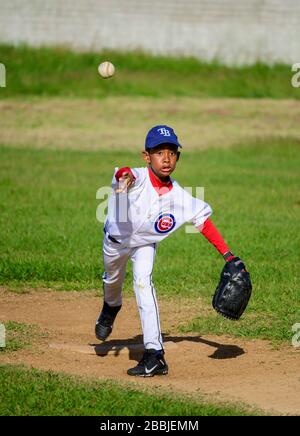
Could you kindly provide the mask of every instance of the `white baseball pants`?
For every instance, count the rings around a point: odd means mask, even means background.
[[[103,243],[103,258],[105,271],[103,275],[104,301],[111,306],[118,306],[122,304],[122,287],[125,276],[127,261],[131,258],[133,269],[133,285],[140,317],[143,335],[145,349],[154,349],[159,350],[163,349],[163,344],[161,332],[158,305],[156,297],[156,293],[152,281],[152,273],[156,249],[155,244],[132,248],[128,247],[121,247],[123,245],[110,241],[105,233]]]

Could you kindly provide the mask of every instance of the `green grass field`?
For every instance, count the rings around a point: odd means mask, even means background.
[[[19,292],[26,288],[44,287],[62,290],[102,289],[102,224],[96,220],[96,211],[100,201],[95,194],[100,187],[109,186],[114,168],[122,165],[143,166],[140,154],[143,136],[149,127],[162,121],[172,125],[186,144],[173,177],[184,187],[205,186],[205,199],[215,210],[212,218],[233,252],[244,260],[252,276],[253,294],[245,315],[240,322],[234,323],[222,318],[211,309],[211,300],[223,263],[219,253],[199,234],[187,234],[184,227],[159,245],[153,276],[158,295],[176,301],[176,297],[188,297],[193,305],[198,297],[207,309],[181,330],[210,334],[228,334],[248,338],[268,339],[278,344],[291,342],[293,324],[300,321],[299,261],[300,169],[299,89],[292,88],[290,67],[284,65],[231,68],[216,64],[205,64],[193,59],[175,59],[147,56],[141,53],[73,53],[64,49],[33,49],[0,45],[0,61],[7,67],[7,88],[0,88],[0,285]],[[218,406],[156,395],[141,397],[141,392],[106,382],[95,386],[56,374],[2,366],[0,372],[0,415],[53,414],[148,414],[177,415],[248,414],[240,408]],[[11,350],[16,352],[32,333],[28,326],[12,322],[7,326]],[[108,81],[100,80],[96,67],[102,59],[110,59],[118,67],[115,78]],[[133,295],[130,264],[125,281],[125,295]]]
[[[122,386],[111,381],[100,382],[82,380],[51,372],[43,372],[35,370],[29,371],[22,367],[6,366],[0,366],[0,382],[1,386],[0,397],[0,416],[29,416],[58,416],[62,415],[77,416],[172,416],[246,416],[259,414],[255,411],[240,405],[211,404],[203,399],[197,401],[187,396],[179,395],[152,394],[140,391],[129,386]]]

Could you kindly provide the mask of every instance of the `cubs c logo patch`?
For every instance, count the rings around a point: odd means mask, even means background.
[[[161,233],[166,233],[172,230],[174,227],[176,223],[175,219],[173,215],[169,213],[162,213],[164,214],[160,214],[158,218],[156,220],[154,225],[156,232]]]

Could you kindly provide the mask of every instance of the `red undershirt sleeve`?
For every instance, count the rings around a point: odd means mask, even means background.
[[[221,235],[210,219],[209,217],[203,224],[197,227],[197,228],[203,235],[218,251],[222,256],[230,251],[222,236]],[[225,260],[228,261],[235,257],[233,255],[229,257]]]

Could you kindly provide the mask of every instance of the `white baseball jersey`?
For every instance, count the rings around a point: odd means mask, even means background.
[[[176,181],[172,180],[173,188],[163,195],[159,195],[153,186],[149,176],[149,172],[148,168],[133,168],[131,170],[136,179],[134,184],[127,193],[116,194],[114,190],[117,186],[117,182],[115,176],[113,176],[112,185],[113,191],[109,198],[108,209],[108,213],[105,224],[105,228],[112,237],[121,242],[122,246],[133,247],[137,247],[153,243],[157,243],[164,239],[186,222],[191,222],[197,227],[202,224],[212,213],[212,209],[208,204],[192,195],[181,187]]]

